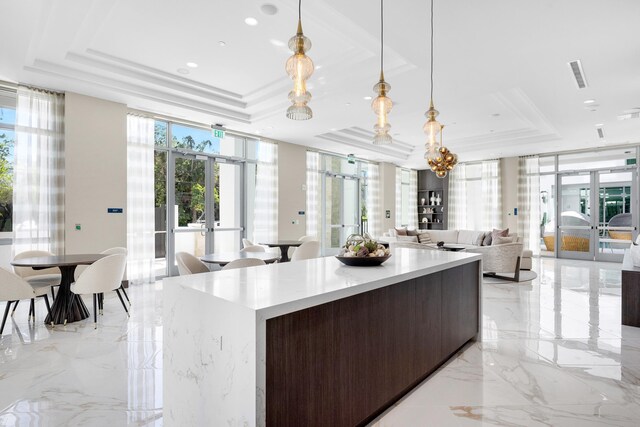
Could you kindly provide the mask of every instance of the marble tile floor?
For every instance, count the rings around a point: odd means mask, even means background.
[[[620,322],[620,264],[534,258],[534,268],[539,277],[531,283],[484,284],[483,289],[483,341],[468,346],[455,358],[373,423],[371,427],[410,426],[611,426],[640,426],[640,328],[621,327]],[[37,303],[37,321],[35,326],[27,321],[28,304],[22,302],[0,340],[0,426],[162,426],[162,284],[158,283],[130,288],[129,294],[134,304],[128,320],[115,294],[105,298],[105,312],[95,330],[91,319],[51,329],[42,323],[45,314],[44,303]]]

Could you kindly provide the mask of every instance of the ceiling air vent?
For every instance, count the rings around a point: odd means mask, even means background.
[[[626,114],[619,115],[617,116],[618,120],[625,120],[636,119],[640,118],[640,111],[628,111],[624,113]]]
[[[604,140],[604,135],[603,128],[597,128],[598,138],[602,140],[603,138]]]
[[[575,60],[568,63],[573,74],[577,84],[580,89],[588,87],[587,86],[586,78],[580,60]]]

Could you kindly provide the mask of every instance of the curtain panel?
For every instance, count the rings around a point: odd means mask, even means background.
[[[366,203],[367,209],[368,231],[369,235],[375,239],[380,237],[383,233],[381,222],[382,217],[380,199],[380,184],[379,165],[370,163],[367,166],[367,184]]]
[[[500,164],[499,160],[482,161],[481,189],[482,193],[482,211],[481,230],[491,231],[493,229],[500,229],[502,226],[502,204],[501,185]]]
[[[467,229],[467,213],[466,164],[458,164],[449,174],[449,182],[448,205],[448,229]]]
[[[522,236],[525,249],[531,249],[534,255],[539,255],[540,243],[540,188],[539,159],[536,155],[535,157],[520,157],[519,162],[518,199],[518,235]]]
[[[16,115],[14,155],[13,210],[12,216],[13,226],[13,242],[12,251],[14,255],[29,250],[40,250],[49,251],[55,254],[64,254],[64,177],[65,173],[64,150],[64,95],[18,85],[16,104]]]
[[[418,183],[418,176],[416,170],[411,170],[410,173],[409,196],[408,204],[409,214],[409,219],[408,228],[413,229],[418,229],[418,207],[417,203]]]
[[[261,140],[258,143],[258,148],[256,180],[256,194],[254,214],[254,233],[253,237],[256,242],[262,242],[277,241],[278,235],[278,144]]]
[[[395,182],[395,221],[396,227],[402,227],[402,170],[400,167],[396,167]]]
[[[127,276],[130,282],[134,284],[154,282],[155,278],[154,268],[155,256],[155,230],[154,149],[154,119],[130,114],[127,118],[127,247]]]
[[[321,214],[321,194],[320,155],[318,152],[306,151],[306,163],[307,167],[306,178],[306,235],[310,236],[314,236],[321,241],[321,224],[320,220]]]

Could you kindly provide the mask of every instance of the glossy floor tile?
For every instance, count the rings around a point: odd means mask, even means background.
[[[621,327],[620,322],[620,264],[546,259],[534,259],[534,268],[539,277],[531,283],[483,284],[483,341],[470,345],[374,423],[374,427],[407,426],[640,426],[640,328]],[[100,316],[98,329],[94,329],[92,319],[51,329],[42,324],[45,314],[43,302],[37,304],[37,323],[27,322],[28,303],[21,304],[0,339],[0,426],[162,426],[162,300],[161,283],[130,288],[129,292],[133,305],[128,319],[115,294],[106,298],[104,316]]]

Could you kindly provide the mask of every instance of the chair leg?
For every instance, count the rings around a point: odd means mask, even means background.
[[[103,293],[99,293],[97,297],[98,298],[98,302],[99,314],[102,315],[103,315],[103,309],[104,295]]]
[[[93,295],[93,299],[94,317],[94,329],[97,329],[97,302],[98,298],[97,294],[94,293]]]
[[[55,300],[55,295],[54,288],[55,287],[51,286],[51,292],[52,300]]]
[[[72,293],[69,295],[69,299],[67,305],[65,309],[65,316],[64,325],[66,326],[68,319],[68,312],[70,311],[73,301],[74,297],[75,299],[75,295],[76,294]]]
[[[115,290],[122,304],[124,309],[128,316],[129,318],[130,316],[125,303],[118,289]]]
[[[131,303],[129,298],[127,294],[123,285],[121,283],[120,289],[123,292],[124,296],[129,304],[130,307],[131,305]]]
[[[0,335],[2,334],[10,308],[12,301],[7,301],[5,310],[1,326],[0,327]]]
[[[43,295],[47,310],[49,317],[51,320],[51,326],[54,327],[54,323],[50,305],[48,297],[45,293],[44,295]]]
[[[30,302],[30,307],[29,320],[33,320],[35,323],[35,299],[32,298]]]
[[[12,318],[14,314],[18,305],[19,301],[15,301],[14,307],[11,313]]]

